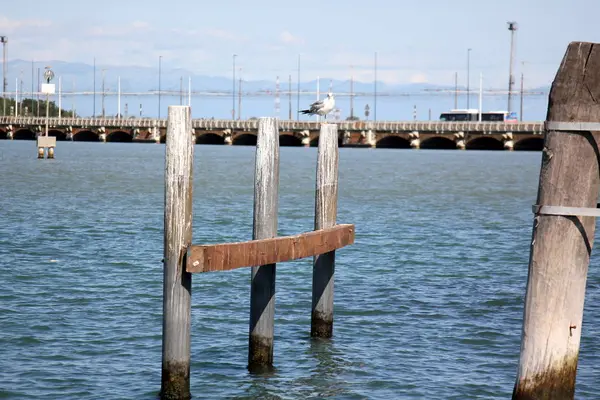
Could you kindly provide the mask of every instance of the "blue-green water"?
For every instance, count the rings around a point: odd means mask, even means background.
[[[530,240],[541,153],[340,149],[339,223],[356,224],[356,243],[336,252],[334,340],[310,340],[311,258],[278,265],[274,359],[277,370],[269,375],[251,375],[246,371],[250,269],[193,275],[191,385],[194,398],[277,399],[339,398],[344,399],[509,399],[517,370]],[[54,160],[37,160],[34,142],[0,140],[0,398],[29,399],[154,399],[160,387],[161,359],[164,145],[59,142]],[[247,240],[251,238],[254,161],[254,147],[195,146],[194,219],[194,244]],[[281,148],[279,231],[283,236],[313,229],[316,148]],[[595,399],[600,351],[600,275],[596,251],[592,258],[588,280],[576,399]]]

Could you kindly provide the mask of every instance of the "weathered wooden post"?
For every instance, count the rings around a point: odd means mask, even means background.
[[[191,139],[192,129],[189,106],[169,106],[167,128],[165,170],[164,248],[163,308],[162,365],[161,391],[160,395],[161,399],[190,399],[190,332],[191,310],[191,274],[185,270],[187,249],[191,245],[192,235],[192,221],[193,143]]]
[[[258,134],[256,147],[253,230],[253,239],[262,239],[273,238],[277,236],[278,193],[279,183],[279,131],[277,118],[262,118],[258,122]],[[259,371],[271,368],[273,363],[273,347],[274,325],[276,264],[269,264],[251,268],[251,287],[248,366],[249,371]]]
[[[574,399],[577,364],[582,326],[586,281],[595,230],[595,217],[599,216],[596,197],[600,188],[598,136],[600,115],[600,44],[574,42],[569,45],[551,88],[546,126],[546,132],[535,212],[524,313],[518,373],[512,399]]]
[[[336,225],[338,182],[338,160],[339,156],[337,124],[321,124],[318,148],[316,183],[315,216],[315,230],[330,228]],[[335,250],[315,256],[313,260],[313,279],[312,300],[311,337],[331,338],[333,331]]]

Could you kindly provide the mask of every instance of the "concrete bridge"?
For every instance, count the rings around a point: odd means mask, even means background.
[[[459,149],[518,150],[541,150],[543,146],[544,126],[542,121],[508,123],[498,122],[390,121],[337,121],[340,147],[412,148]],[[166,132],[166,119],[74,118],[14,117],[0,117],[0,139],[33,140],[39,135],[44,133],[47,119],[49,128],[49,135],[61,140],[110,142],[147,142],[164,143]],[[197,144],[215,144],[256,145],[257,119],[245,120],[193,119],[192,124]],[[280,146],[317,146],[320,124],[313,121],[298,121],[280,120]]]

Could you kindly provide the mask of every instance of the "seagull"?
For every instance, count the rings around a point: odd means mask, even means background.
[[[319,100],[311,104],[309,109],[299,111],[304,114],[325,116],[325,120],[327,114],[332,111],[335,105],[334,95],[330,92],[324,100]]]

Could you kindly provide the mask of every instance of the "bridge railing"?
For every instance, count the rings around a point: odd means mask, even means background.
[[[338,131],[362,131],[371,130],[381,132],[405,132],[409,131],[442,133],[449,132],[484,132],[543,133],[543,121],[507,123],[503,122],[462,122],[426,121],[337,121]],[[54,118],[48,118],[49,127],[63,127],[70,126],[86,128],[97,128],[101,127],[110,128],[135,129],[146,128],[166,128],[166,119],[155,119],[81,118]],[[193,129],[249,131],[258,129],[258,120],[202,119],[193,119],[192,124]],[[46,117],[19,117],[5,116],[0,118],[0,125],[30,126],[37,125],[44,126],[46,122]],[[279,125],[282,131],[319,130],[320,123],[313,121],[280,120]]]

